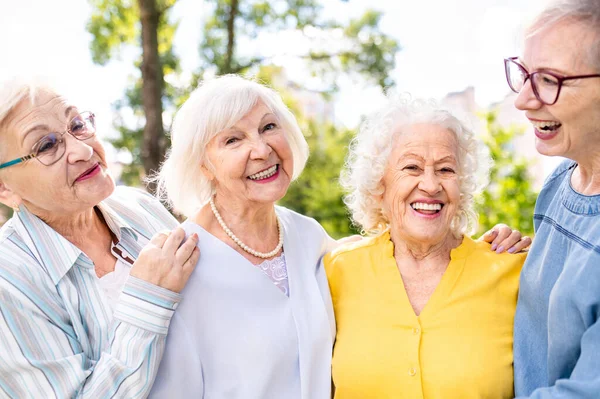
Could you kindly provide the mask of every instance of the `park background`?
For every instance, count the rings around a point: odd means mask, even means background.
[[[523,116],[513,106],[514,95],[510,93],[504,78],[502,58],[519,54],[519,31],[542,0],[270,0],[0,0],[0,78],[18,74],[41,74],[50,77],[83,110],[93,110],[97,115],[99,135],[106,144],[111,168],[119,183],[144,187],[143,178],[158,167],[169,144],[168,132],[173,114],[201,79],[229,72],[257,78],[280,92],[298,120],[312,151],[306,169],[280,203],[318,220],[335,238],[355,232],[342,201],[343,193],[337,181],[350,142],[362,118],[382,103],[385,91],[410,92],[413,96],[436,98],[471,123],[488,147],[495,162],[489,187],[477,198],[481,232],[501,221],[528,234],[532,233],[533,205],[541,184],[557,161],[536,154],[533,135]],[[4,221],[11,209],[4,209]]]

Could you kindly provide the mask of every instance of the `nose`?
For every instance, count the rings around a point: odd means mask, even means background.
[[[94,136],[86,141],[79,140],[75,138],[69,134],[65,134],[64,137],[66,149],[65,150],[68,163],[73,164],[79,161],[88,161],[92,157],[94,150],[92,146],[88,142],[95,140]]]
[[[421,177],[418,186],[420,190],[432,196],[439,193],[442,189],[440,177],[435,173],[434,167],[427,167]]]
[[[536,97],[532,86],[531,79],[528,79],[524,84],[521,90],[518,94],[514,102],[516,108],[523,111],[528,110],[538,109],[544,105]]]
[[[261,135],[254,140],[252,144],[251,155],[252,159],[267,159],[273,150],[267,141]]]

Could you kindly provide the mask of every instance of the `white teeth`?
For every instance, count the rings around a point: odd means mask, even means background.
[[[423,203],[416,202],[416,203],[411,204],[411,207],[416,210],[418,209],[422,210],[437,211],[441,210],[442,206],[442,204],[438,203],[433,204]]]
[[[276,173],[277,169],[277,165],[275,165],[265,170],[252,175],[248,176],[249,179],[254,180],[259,180],[273,176]]]
[[[531,121],[531,122],[536,129],[541,130],[539,129],[549,130],[553,130],[561,126],[561,123],[553,121]]]

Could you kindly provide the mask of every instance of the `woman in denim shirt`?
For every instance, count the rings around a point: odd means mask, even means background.
[[[515,320],[514,354],[515,360],[515,389],[517,397],[542,398],[600,398],[600,233],[600,5],[597,0],[563,0],[551,4],[537,17],[527,32],[522,56],[505,59],[507,80],[512,90],[518,93],[514,106],[523,111],[534,127],[537,149],[541,154],[568,158],[547,179],[537,201],[534,217],[536,236],[521,276],[519,299]]]

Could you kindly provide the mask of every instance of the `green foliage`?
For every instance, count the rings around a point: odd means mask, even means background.
[[[480,217],[480,233],[483,233],[498,223],[504,223],[518,230],[527,235],[533,235],[533,213],[537,194],[531,186],[531,178],[528,171],[529,163],[525,158],[517,156],[512,145],[514,138],[523,134],[523,130],[512,128],[504,128],[497,125],[495,114],[490,112],[484,116],[487,124],[487,134],[484,138],[484,142],[488,147],[494,163],[490,175],[490,184],[487,188],[477,199],[477,207]]]
[[[179,63],[173,51],[173,37],[178,23],[169,20],[168,12],[177,0],[156,0],[161,13],[159,24],[159,53],[165,79],[163,97],[163,103],[166,113],[171,113],[185,101],[190,91],[207,72],[218,75],[228,73],[266,73],[260,70],[271,65],[271,59],[263,54],[251,54],[240,50],[240,42],[258,38],[260,34],[276,34],[284,30],[296,30],[305,35],[308,31],[317,32],[319,37],[327,37],[335,45],[340,44],[339,48],[331,51],[314,51],[299,56],[315,76],[319,76],[323,82],[322,95],[329,95],[337,89],[336,80],[340,73],[357,74],[385,88],[392,86],[394,81],[388,76],[395,66],[395,54],[400,50],[397,41],[379,31],[381,12],[367,11],[361,18],[352,21],[346,26],[320,18],[322,7],[318,0],[205,0],[213,10],[202,28],[203,38],[199,47],[201,63],[190,84],[173,85],[169,82],[181,82]],[[88,24],[88,31],[94,36],[90,48],[94,62],[103,65],[113,59],[118,59],[126,47],[140,53],[136,66],[140,66],[141,54],[140,41],[141,27],[137,0],[88,0],[93,11]],[[143,119],[140,73],[136,73],[131,79],[132,84],[126,91],[125,97],[115,105],[116,116],[114,126],[121,136],[111,141],[117,149],[126,149],[132,154],[133,162],[125,167],[122,179],[126,184],[139,185],[143,175],[141,146]],[[139,121],[134,127],[121,113],[126,109],[131,109]],[[326,124],[314,129],[329,135],[333,128]],[[319,150],[313,149],[314,156],[318,158]]]
[[[305,54],[300,54],[299,59],[303,60],[310,71],[321,79],[324,93],[337,90],[336,80],[339,73],[357,74],[377,84],[384,89],[391,87],[394,83],[390,75],[395,66],[395,55],[400,49],[396,40],[381,32],[379,26],[382,13],[374,10],[368,10],[360,18],[350,21],[346,27],[336,22],[324,20],[320,17],[322,8],[317,0],[208,0],[215,7],[212,17],[207,20],[203,30],[203,39],[200,45],[201,64],[196,79],[201,79],[207,71],[219,75],[229,73],[244,73],[251,69],[269,64],[272,55],[268,57],[263,54],[249,54],[237,50],[242,39],[256,39],[261,34],[276,34],[280,32],[293,30],[301,32],[306,37],[312,36],[327,39],[327,48],[312,50]]]
[[[139,53],[135,65],[137,72],[130,77],[131,85],[126,89],[124,98],[112,105],[116,114],[113,125],[120,135],[116,138],[109,140],[116,149],[125,149],[131,153],[133,162],[124,166],[121,180],[127,185],[140,186],[144,175],[141,148],[143,133],[144,113],[142,107],[142,80],[139,71],[141,63],[141,29],[139,8],[137,0],[88,0],[93,10],[86,29],[94,36],[90,46],[93,61],[103,66],[112,59],[119,59],[126,48],[135,50]],[[183,89],[168,82],[177,81],[181,71],[178,58],[173,51],[173,38],[179,22],[169,20],[169,11],[175,5],[177,0],[155,0],[160,14],[158,25],[158,51],[165,81],[163,87],[163,109],[173,112],[182,102],[181,98],[186,95],[187,87]],[[131,122],[127,123],[122,113],[129,109],[138,120],[135,126],[131,126]]]

